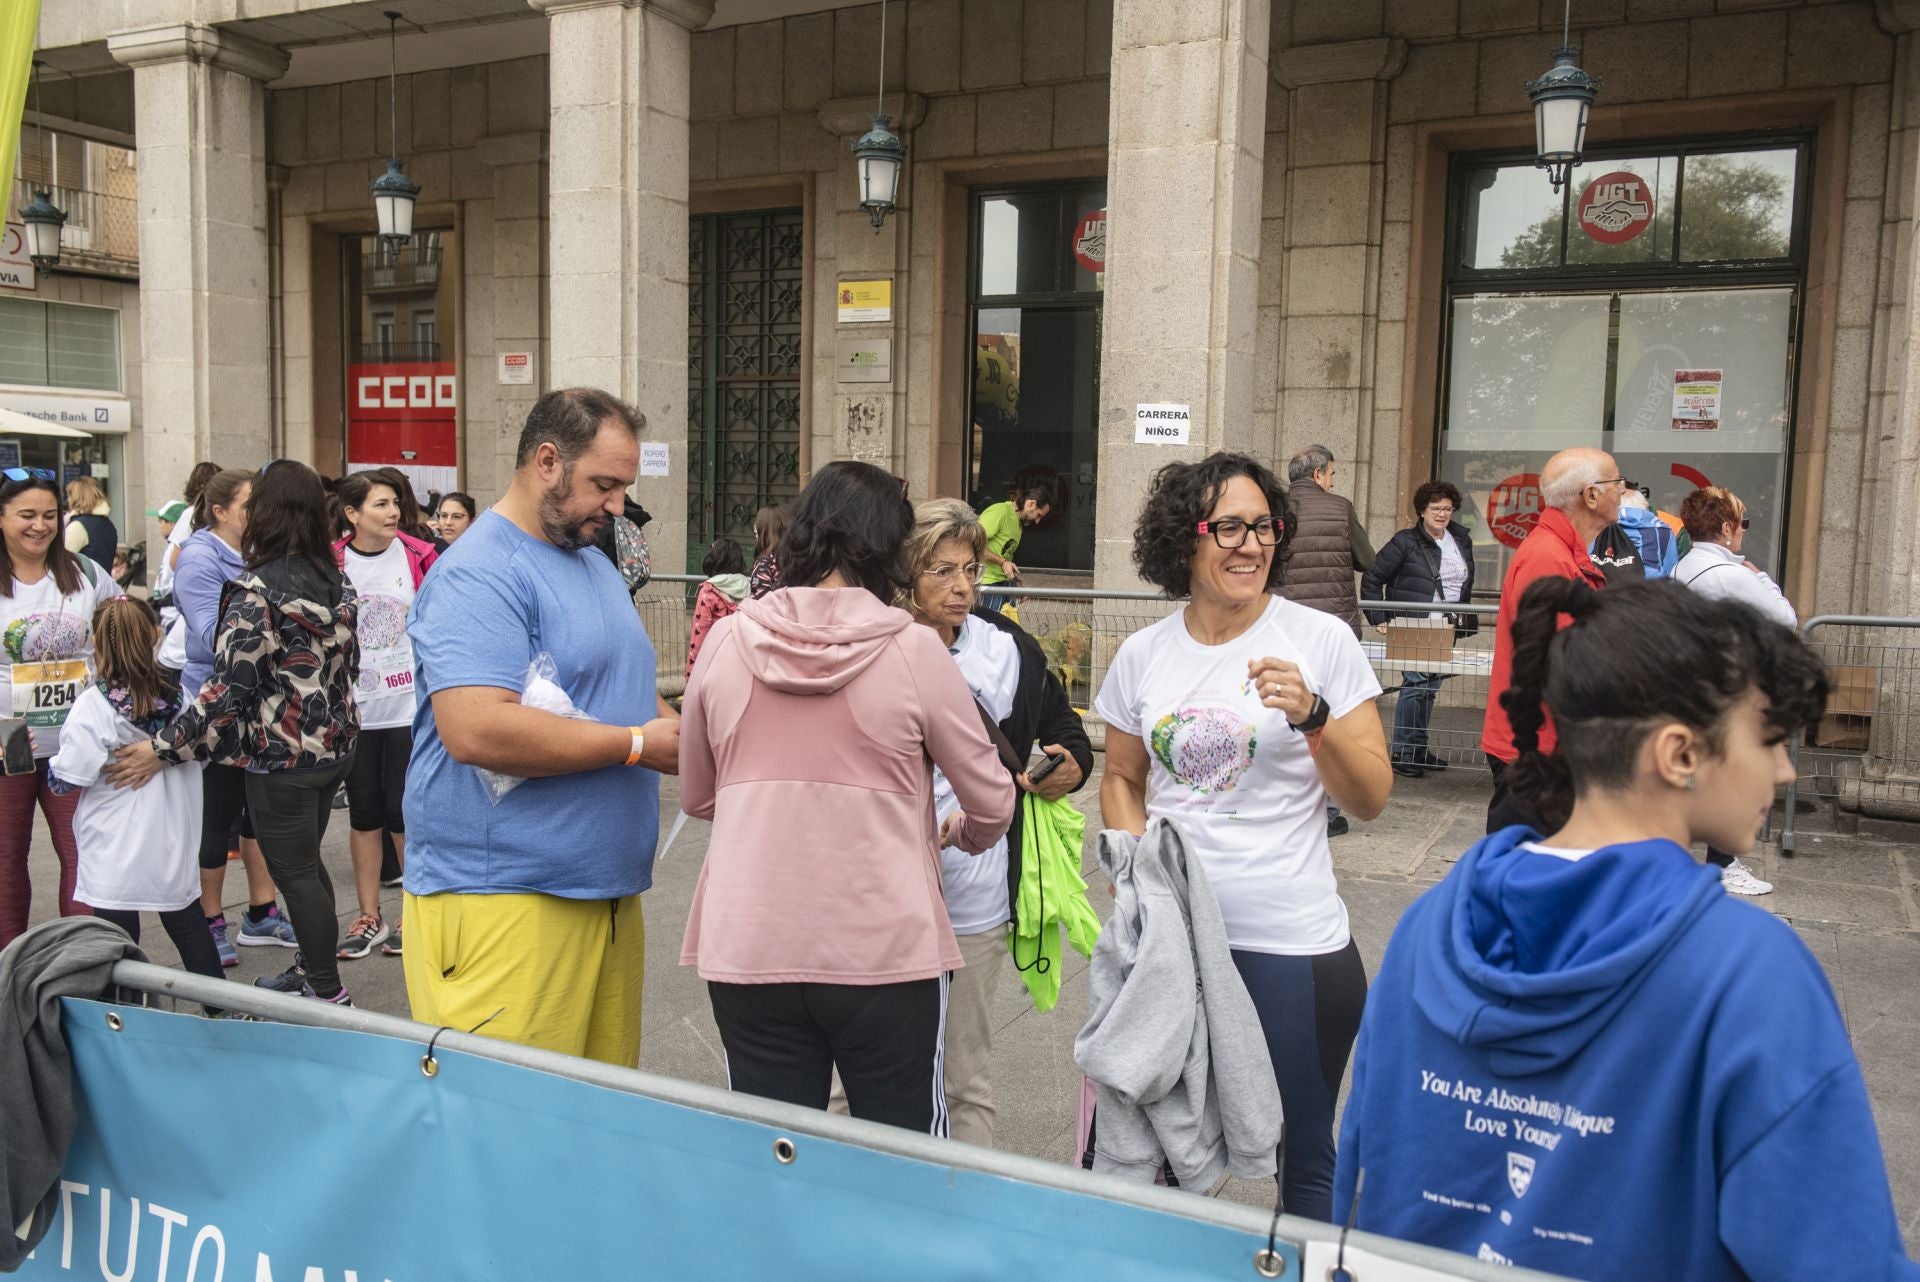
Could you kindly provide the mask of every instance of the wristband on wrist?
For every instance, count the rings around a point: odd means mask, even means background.
[[[639,764],[644,750],[645,738],[642,727],[631,725],[628,729],[631,735],[631,750],[624,763],[627,767]]]

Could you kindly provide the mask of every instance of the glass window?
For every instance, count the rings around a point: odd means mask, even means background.
[[[1568,265],[1645,263],[1666,264],[1672,260],[1675,199],[1680,161],[1672,155],[1662,157],[1589,160],[1574,168],[1569,186],[1571,202],[1565,261]]]
[[[1560,261],[1564,197],[1553,193],[1542,171],[1529,164],[1475,169],[1469,172],[1466,185],[1461,266],[1476,270],[1501,270],[1557,267]]]
[[[0,298],[0,382],[40,386],[66,387],[118,392],[121,387],[119,340],[119,312],[115,309]]]
[[[1447,450],[1523,449],[1548,452],[1596,440],[1604,424],[1609,297],[1603,294],[1560,296],[1490,294],[1455,299],[1448,390]]]
[[[1681,215],[1681,260],[1699,262],[1787,258],[1791,249],[1792,216],[1795,203],[1798,150],[1789,149],[1689,155],[1686,159],[1684,206]]]
[[[1049,517],[1024,533],[1018,564],[1056,570],[1090,571],[1093,565],[1095,480],[1098,451],[1098,377],[1106,228],[1104,183],[1082,182],[978,194],[974,199],[975,277],[971,300],[969,428],[966,444],[967,497],[977,511],[1006,498],[1013,485],[1047,484],[1056,495]]]

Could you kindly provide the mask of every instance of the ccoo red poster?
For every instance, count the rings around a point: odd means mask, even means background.
[[[418,486],[424,483],[436,488],[450,488],[458,461],[457,432],[456,368],[454,362],[383,362],[350,364],[348,368],[348,466],[350,470],[392,465],[406,470]]]

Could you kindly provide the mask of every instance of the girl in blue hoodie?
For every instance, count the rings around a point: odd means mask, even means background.
[[[1581,582],[1548,578],[1527,589],[1515,624],[1514,684],[1504,697],[1520,752],[1512,783],[1549,822],[1547,836],[1514,826],[1486,837],[1402,917],[1368,997],[1339,1144],[1334,1211],[1364,1229],[1498,1261],[1586,1279],[1920,1278],[1904,1252],[1866,1089],[1831,989],[1816,959],[1787,924],[1728,896],[1688,850],[1701,841],[1740,854],[1752,848],[1779,786],[1793,777],[1785,742],[1821,715],[1827,687],[1820,663],[1793,632],[1739,603],[1707,601],[1667,581],[1615,586],[1597,594]],[[1555,757],[1538,753],[1539,730],[1550,712],[1560,737]]]

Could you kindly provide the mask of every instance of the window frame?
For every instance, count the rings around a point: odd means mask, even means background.
[[[1795,291],[1787,341],[1786,424],[1782,458],[1776,571],[1789,564],[1793,527],[1800,384],[1805,346],[1812,186],[1817,144],[1815,131],[1809,129],[1740,134],[1715,134],[1636,140],[1587,149],[1584,163],[1674,155],[1683,161],[1676,176],[1673,244],[1667,264],[1568,264],[1564,261],[1575,191],[1570,181],[1561,193],[1562,263],[1554,268],[1470,268],[1462,265],[1469,174],[1482,168],[1530,161],[1533,153],[1508,149],[1461,152],[1449,156],[1437,386],[1429,440],[1430,480],[1443,475],[1451,400],[1456,301],[1464,297],[1495,294],[1611,295],[1605,394],[1611,423],[1621,294],[1790,286]],[[1780,149],[1798,148],[1789,232],[1789,252],[1786,258],[1679,262],[1685,187],[1685,157]],[[1476,586],[1476,596],[1497,597],[1499,584],[1489,583]],[[1610,448],[1614,431],[1603,427],[1600,447]]]
[[[1066,218],[1077,195],[1098,192],[1105,207],[1110,187],[1105,175],[1097,177],[1024,183],[974,186],[967,189],[968,211],[963,347],[961,351],[964,391],[961,449],[962,490],[971,494],[977,461],[974,440],[975,379],[973,374],[980,313],[985,310],[1004,309],[1064,311],[1087,310],[1103,316],[1105,289],[1034,291],[997,294],[983,292],[980,286],[983,254],[984,206],[988,200],[1045,192],[1059,197],[1062,219],[1055,229],[1063,242],[1074,227]],[[1034,565],[1033,570],[1068,575],[1089,575],[1093,571]],[[1095,493],[1099,484],[1096,470]]]
[[[6,382],[7,386],[22,388],[42,388],[52,390],[76,390],[120,396],[126,395],[125,349],[122,309],[118,307],[35,298],[8,298],[4,301],[34,305],[41,309],[42,363],[46,381],[36,383]],[[92,311],[110,314],[113,318],[113,361],[115,381],[112,387],[94,387],[54,381],[51,374],[49,309],[55,307],[79,311]]]

